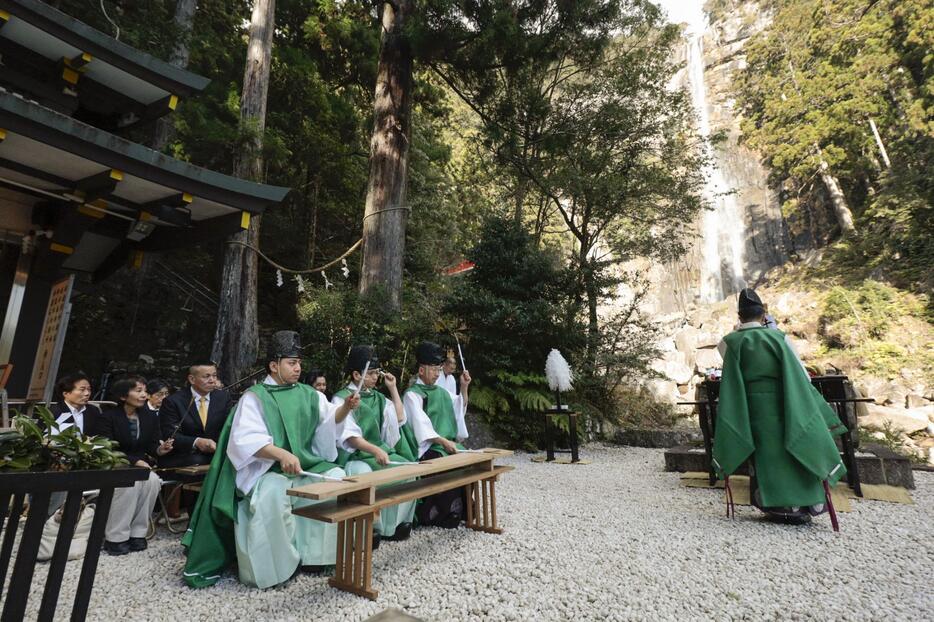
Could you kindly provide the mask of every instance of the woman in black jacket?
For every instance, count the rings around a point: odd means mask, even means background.
[[[163,401],[170,393],[170,388],[166,382],[158,378],[149,380],[146,384],[146,391],[149,397],[144,404],[143,409],[158,415]]]
[[[174,440],[161,441],[158,416],[143,407],[147,400],[145,380],[137,376],[129,376],[114,383],[111,393],[120,406],[103,412],[96,422],[94,433],[115,440],[133,466],[149,469],[155,466],[157,457],[169,452]],[[162,481],[154,472],[150,472],[147,480],[139,481],[132,487],[115,489],[105,532],[104,550],[112,555],[120,555],[148,548],[145,536]]]

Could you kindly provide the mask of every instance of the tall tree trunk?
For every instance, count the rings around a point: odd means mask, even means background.
[[[394,309],[401,308],[403,265],[407,213],[406,196],[408,156],[411,131],[412,53],[404,34],[404,27],[414,8],[414,0],[397,0],[382,4],[382,36],[374,100],[374,128],[371,142],[370,165],[363,229],[363,255],[360,282],[360,292],[365,295],[373,292],[379,287],[384,288],[389,306]]]
[[[835,176],[831,174],[827,162],[821,158],[819,166],[821,178],[830,196],[832,205],[839,225],[841,230],[842,236],[846,237],[855,233],[855,228],[852,213],[847,205],[845,197]]]
[[[176,42],[169,60],[170,64],[180,68],[187,68],[190,56],[189,46],[197,0],[178,0],[174,17],[174,21],[177,32]],[[152,148],[157,151],[162,151],[175,138],[175,131],[174,116],[170,114],[159,118],[156,122]]]
[[[229,383],[241,377],[256,361],[258,350],[257,286],[258,258],[254,252],[239,244],[227,244],[225,252],[219,309],[212,353],[213,360],[218,363],[225,382]],[[262,152],[275,20],[275,0],[255,0],[252,13],[240,108],[240,127],[248,136],[234,163],[234,175],[254,181],[262,181],[263,161]],[[232,235],[229,240],[243,243],[255,247],[259,245],[260,217],[253,216],[248,229]]]

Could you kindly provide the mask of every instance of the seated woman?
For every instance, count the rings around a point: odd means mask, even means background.
[[[304,383],[310,386],[323,394],[327,395],[327,380],[323,371],[319,369],[313,369],[307,373],[305,377]]]
[[[114,383],[112,390],[113,397],[121,405],[102,413],[95,423],[94,435],[100,435],[115,440],[119,445],[119,450],[126,454],[131,466],[150,469],[156,464],[156,457],[168,453],[173,445],[173,439],[160,441],[159,423],[156,415],[142,408],[147,399],[145,380],[138,376],[129,376]],[[148,479],[136,482],[134,486],[115,490],[105,532],[104,550],[110,555],[121,555],[134,551],[147,549],[146,535],[150,519],[162,481],[154,472],[150,472]]]
[[[162,403],[169,394],[170,389],[167,383],[161,379],[156,378],[148,381],[146,384],[146,390],[148,398],[143,407],[143,409],[158,416]]]

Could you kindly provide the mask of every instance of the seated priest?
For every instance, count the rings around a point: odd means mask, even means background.
[[[301,374],[301,348],[298,332],[280,331],[273,335],[267,355],[267,375],[262,384],[254,385],[243,394],[221,434],[216,452],[183,543],[189,549],[183,577],[191,587],[204,587],[216,583],[224,569],[236,560],[241,583],[265,589],[288,580],[299,569],[319,572],[323,566],[336,563],[336,526],[292,515],[292,510],[315,502],[285,494],[288,489],[321,481],[326,477],[343,477],[345,471],[336,465],[340,427],[349,412],[359,406],[360,398],[352,394],[336,409],[317,391],[299,381]]]
[[[420,461],[451,455],[464,448],[457,443],[468,437],[465,419],[469,384],[472,379],[465,369],[460,376],[460,395],[454,396],[436,383],[440,375],[444,356],[438,344],[426,341],[419,344],[416,350],[418,373],[416,381],[405,393],[403,403],[408,424],[412,430],[417,444],[417,457]],[[419,525],[435,525],[447,528],[456,528],[465,517],[466,505],[463,489],[456,489],[425,498],[417,510]]]
[[[379,360],[372,346],[358,345],[351,349],[345,368],[350,380],[347,386],[335,393],[331,403],[340,407],[349,396],[359,393],[360,405],[350,413],[345,421],[340,441],[341,457],[340,462],[349,476],[388,468],[410,460],[396,452],[395,448],[402,440],[399,427],[405,423],[404,407],[398,391],[395,377],[390,373],[381,371]],[[403,540],[410,536],[415,509],[415,501],[409,501],[382,509],[374,530],[374,549],[380,538]],[[381,376],[390,396],[390,400],[375,388]]]
[[[160,460],[160,467],[178,467],[210,463],[215,452],[218,438],[231,410],[231,401],[227,391],[218,388],[218,376],[216,364],[208,360],[190,365],[187,379],[189,386],[170,395],[162,401],[159,410],[159,419],[163,438],[174,438],[174,450]]]
[[[793,524],[809,523],[812,516],[823,512],[829,503],[829,488],[847,473],[833,438],[847,431],[834,412],[813,386],[781,331],[764,327],[764,308],[757,294],[750,288],[739,293],[738,313],[741,323],[737,329],[725,337],[724,360],[712,456],[714,469],[726,483],[729,498],[729,476],[749,459],[751,502],[772,520]]]

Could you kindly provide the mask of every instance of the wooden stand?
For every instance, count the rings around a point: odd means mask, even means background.
[[[495,477],[470,484],[466,487],[467,499],[467,513],[466,526],[474,530],[501,535],[502,531],[497,525],[495,489]]]
[[[378,597],[378,591],[371,588],[372,566],[373,525],[379,513],[375,512],[341,521],[337,525],[337,552],[335,576],[327,580],[330,586],[374,600]]]

